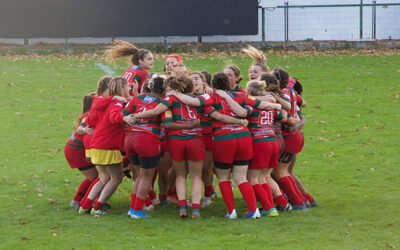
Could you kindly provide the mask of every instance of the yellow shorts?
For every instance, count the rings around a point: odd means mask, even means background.
[[[91,159],[91,162],[95,165],[109,165],[121,163],[123,160],[121,153],[119,150],[113,150],[97,149],[93,148],[89,150],[89,154]],[[88,155],[87,152],[86,155]]]
[[[86,158],[91,158],[90,154],[90,150],[92,149],[87,149],[86,148],[85,153]]]

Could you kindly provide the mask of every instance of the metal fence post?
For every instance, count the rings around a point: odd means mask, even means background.
[[[288,9],[289,11],[288,5],[288,1],[285,1],[284,4],[285,4],[284,9],[284,26],[285,42],[288,42],[289,38],[289,16]]]
[[[167,52],[168,50],[167,40],[167,36],[164,36],[164,42],[163,40],[164,47],[164,51]]]
[[[372,5],[373,3],[372,10],[372,39],[376,39],[376,0],[373,0]]]
[[[262,42],[264,45],[265,41],[265,9],[261,7],[262,12],[261,16],[262,14]]]
[[[360,0],[360,28],[359,26],[360,30],[360,40],[362,40],[363,36],[363,0]]]

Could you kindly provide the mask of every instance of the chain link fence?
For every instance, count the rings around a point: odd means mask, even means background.
[[[284,1],[284,5],[278,5],[275,7],[268,7],[262,8],[262,15],[261,32],[263,41],[291,41],[314,40],[324,41],[329,40],[343,40],[347,41],[364,40],[400,39],[400,1],[389,1],[383,2],[373,1],[360,0],[356,1],[348,1],[344,4],[309,4],[295,5],[289,4],[296,1]]]

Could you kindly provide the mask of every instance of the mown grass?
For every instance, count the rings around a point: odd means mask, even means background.
[[[72,132],[77,118],[81,111],[81,97],[86,93],[95,90],[98,78],[105,74],[94,61],[61,56],[35,57],[0,57],[0,170],[0,248],[81,249],[131,248],[146,249],[150,248],[165,249],[201,248],[238,249],[280,248],[285,249],[389,248],[400,246],[400,210],[399,133],[400,114],[398,110],[400,67],[400,56],[395,54],[350,54],[302,55],[270,54],[269,66],[285,68],[302,82],[305,90],[303,95],[309,106],[303,111],[308,121],[305,130],[305,147],[299,156],[295,171],[311,194],[317,199],[319,206],[306,213],[287,212],[276,218],[264,218],[254,221],[242,220],[228,221],[221,218],[225,212],[225,205],[221,199],[215,200],[211,206],[202,210],[202,219],[181,221],[178,217],[175,208],[157,208],[152,214],[152,219],[140,221],[128,219],[125,214],[129,205],[130,182],[125,179],[110,201],[113,208],[107,217],[78,216],[68,205],[83,177],[77,170],[71,170],[64,159],[63,150],[65,142]],[[206,54],[183,58],[190,69],[208,70],[213,73],[221,70],[227,63],[236,63],[246,72],[251,62],[248,58],[223,54]],[[245,212],[245,206],[237,189],[234,190],[239,214]],[[109,65],[116,73],[122,73],[127,65],[120,62],[117,66]],[[159,72],[163,66],[160,59],[152,72]]]

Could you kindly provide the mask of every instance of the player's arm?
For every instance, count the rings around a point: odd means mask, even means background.
[[[210,116],[214,119],[227,124],[239,124],[245,126],[249,125],[248,124],[248,120],[246,119],[240,119],[230,116],[222,114],[217,111],[213,111]]]
[[[166,129],[173,130],[180,130],[191,129],[199,127],[200,123],[200,119],[196,119],[198,120],[194,120],[187,123],[178,123],[170,121],[163,123],[163,124]]]
[[[233,112],[238,116],[241,117],[246,117],[248,113],[246,109],[245,109],[238,103],[229,96],[225,91],[221,90],[216,90],[216,94],[223,98],[228,104]]]
[[[161,103],[159,103],[155,108],[144,112],[135,114],[134,117],[137,119],[150,118],[161,114],[167,110],[168,110],[168,108],[165,104]]]
[[[183,94],[175,91],[170,91],[166,94],[169,95],[173,95],[179,99],[182,102],[187,105],[195,107],[199,107],[203,105],[202,104],[199,98],[195,98],[188,95]]]
[[[271,93],[274,97],[278,103],[282,105],[282,109],[284,109],[288,111],[290,111],[291,107],[291,105],[290,101],[285,99],[281,97],[275,93]]]

